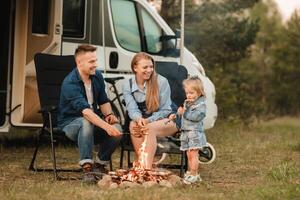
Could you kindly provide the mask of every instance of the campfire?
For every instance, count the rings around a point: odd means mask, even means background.
[[[105,189],[108,188],[126,187],[130,187],[140,185],[147,187],[149,187],[157,184],[168,187],[171,187],[181,182],[181,178],[178,176],[171,173],[173,172],[163,169],[155,168],[150,170],[146,168],[148,163],[147,162],[147,153],[145,150],[147,140],[147,136],[146,134],[140,150],[140,157],[138,161],[133,162],[133,167],[127,170],[123,169],[119,169],[115,171],[109,172],[109,175],[105,176],[98,182],[98,186]]]
[[[172,174],[170,171],[161,169],[157,169],[149,170],[142,168],[141,167],[140,163],[136,162],[134,162],[132,168],[128,170],[120,169],[115,172],[110,172],[109,174],[112,178],[113,182],[115,182],[119,184],[122,182],[126,181],[133,182],[141,184],[148,181],[154,181],[158,183],[163,180],[167,180],[170,175]]]
[[[163,169],[155,169],[149,170],[141,168],[138,162],[135,162],[133,167],[127,170],[123,169],[117,169],[119,170],[109,172],[109,174],[104,176],[98,183],[98,186],[102,189],[113,189],[118,187],[123,188],[139,186],[150,187],[156,185],[164,186],[167,187],[171,187],[181,183],[181,179],[179,176],[175,175],[170,171]]]

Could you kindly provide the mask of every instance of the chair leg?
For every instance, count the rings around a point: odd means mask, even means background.
[[[183,177],[184,173],[185,165],[185,153],[183,150],[181,153],[181,162],[180,166],[181,164],[180,169],[180,177]]]
[[[185,166],[184,164],[185,168],[184,166],[185,173],[188,169],[188,159],[186,153],[184,154]]]
[[[36,143],[36,147],[33,154],[32,159],[29,166],[28,170],[34,171],[35,170],[34,165],[38,150],[40,146],[40,140],[41,136],[43,133],[41,130],[40,132],[37,139]]]
[[[124,168],[123,167],[123,159],[124,153],[124,149],[121,145],[120,159],[120,169]]]
[[[110,158],[110,171],[114,171],[113,170],[112,160]]]
[[[53,138],[53,133],[51,133],[51,144],[52,154],[51,152],[52,156],[53,167],[54,179],[55,181],[59,179],[57,171],[56,162],[55,146],[54,143],[55,142]]]
[[[130,152],[128,149],[127,154],[128,154],[127,157],[127,165],[129,169],[131,166]]]

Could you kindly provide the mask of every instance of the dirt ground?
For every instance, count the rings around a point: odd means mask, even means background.
[[[239,125],[220,123],[206,132],[208,140],[215,148],[217,152],[217,159],[212,164],[200,166],[200,172],[203,182],[193,185],[181,185],[170,188],[156,186],[149,188],[138,187],[134,188],[107,190],[101,190],[95,185],[84,185],[80,180],[54,181],[52,172],[37,172],[29,171],[28,168],[34,148],[34,138],[37,130],[24,130],[18,129],[13,132],[0,135],[0,158],[1,162],[0,171],[0,193],[1,199],[124,199],[216,199],[285,199],[300,200],[300,118],[281,118],[253,125],[247,128]],[[78,151],[71,145],[57,147],[58,166],[78,168]],[[38,155],[37,165],[51,167],[50,146],[44,145]],[[116,170],[119,165],[119,149],[113,154],[113,165]],[[165,162],[178,162],[178,156],[169,156]],[[63,174],[63,176],[80,177],[80,173]],[[175,169],[174,173],[179,174]]]

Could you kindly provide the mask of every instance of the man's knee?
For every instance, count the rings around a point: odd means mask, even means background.
[[[119,144],[122,138],[122,135],[117,136],[111,138],[115,141],[115,143]]]
[[[92,136],[94,133],[94,125],[84,118],[82,118],[82,124],[81,129],[83,130],[81,130],[83,135],[90,136]]]
[[[64,127],[63,130],[65,132],[66,136],[70,138],[72,140],[76,141],[78,137],[78,134],[82,134],[86,136],[87,135],[93,134],[93,128],[90,122],[89,122],[85,119],[82,117],[78,117],[80,118],[77,118]]]

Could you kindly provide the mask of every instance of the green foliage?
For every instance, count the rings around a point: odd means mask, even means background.
[[[274,63],[272,67],[272,73],[271,82],[273,87],[271,88],[270,101],[272,102],[271,109],[280,114],[298,114],[300,111],[300,78],[300,66],[299,68],[300,59],[299,54],[300,56],[300,18],[299,14],[295,13],[288,22],[286,26],[281,35],[280,43],[274,48],[273,55]]]
[[[285,162],[283,162],[277,166],[273,166],[268,173],[268,176],[274,180],[277,181],[287,181],[293,178],[297,177],[298,173],[297,167],[289,163]]]
[[[254,118],[272,115],[295,115],[300,113],[300,68],[298,67],[300,62],[300,17],[296,12],[286,25],[283,23],[277,8],[273,0],[260,1],[256,0],[222,0],[216,1],[214,0],[202,1],[200,5],[194,5],[193,0],[187,0],[185,10],[185,44],[196,56],[204,67],[208,76],[215,85],[217,93],[216,99],[219,111],[219,118],[239,120],[248,123]],[[179,28],[181,0],[164,0],[162,3],[162,15],[173,29]]]

